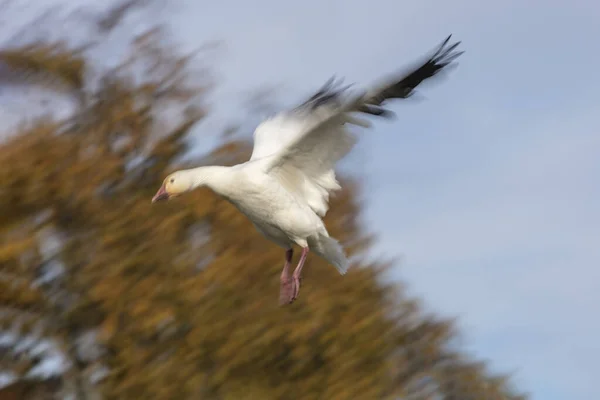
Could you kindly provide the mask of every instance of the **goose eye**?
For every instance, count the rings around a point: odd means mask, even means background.
[[[171,178],[170,181],[170,183],[174,183],[174,178]]]

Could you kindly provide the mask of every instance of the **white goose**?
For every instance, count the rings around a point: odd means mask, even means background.
[[[296,108],[282,112],[262,122],[255,130],[253,152],[249,161],[231,167],[209,166],[177,171],[167,177],[151,202],[169,199],[205,185],[229,201],[251,220],[257,230],[267,238],[286,249],[285,262],[281,276],[280,300],[281,304],[293,302],[298,296],[302,271],[309,249],[335,266],[341,274],[346,274],[349,264],[341,245],[329,235],[321,218],[327,213],[330,193],[341,188],[335,177],[334,165],[352,149],[356,139],[346,128],[346,124],[370,127],[367,121],[353,117],[350,113],[360,113],[378,116],[391,116],[390,112],[381,106],[387,99],[406,99],[422,81],[433,76],[463,53],[454,51],[460,42],[447,46],[451,34],[427,61],[410,72],[368,92],[351,96],[346,94],[347,87],[340,88],[332,78],[315,94]],[[290,277],[290,268],[293,252],[293,243],[301,247],[301,255],[298,265]]]

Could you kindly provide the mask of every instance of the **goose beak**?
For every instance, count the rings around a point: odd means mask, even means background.
[[[167,192],[164,183],[157,192],[152,199],[152,203],[154,203],[158,201],[168,200],[170,196],[168,192]]]

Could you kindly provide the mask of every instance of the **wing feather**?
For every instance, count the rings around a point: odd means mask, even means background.
[[[255,144],[251,160],[264,159],[264,171],[278,179],[284,187],[300,201],[305,201],[320,217],[327,213],[330,193],[341,188],[335,177],[334,167],[336,163],[349,153],[356,142],[356,137],[348,130],[347,125],[370,126],[369,122],[351,115],[357,113],[381,117],[389,117],[394,114],[382,106],[386,101],[392,99],[404,99],[410,97],[421,82],[432,77],[449,65],[463,52],[454,52],[460,42],[448,46],[450,35],[426,61],[408,73],[390,80],[379,88],[360,94],[346,95],[350,86],[342,86],[342,81],[332,78],[313,95],[297,107],[265,121],[257,127],[254,136]]]

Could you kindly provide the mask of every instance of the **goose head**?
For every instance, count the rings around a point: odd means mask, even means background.
[[[171,174],[165,178],[161,186],[152,199],[152,203],[159,201],[168,200],[171,198],[176,197],[193,189],[194,185],[194,180],[192,175],[187,171],[178,171]]]

